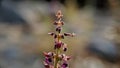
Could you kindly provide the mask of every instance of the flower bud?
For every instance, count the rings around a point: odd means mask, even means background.
[[[63,18],[61,17],[63,16],[61,11],[59,10],[56,15],[57,19]]]
[[[56,21],[52,24],[57,25],[58,23]]]
[[[62,29],[61,27],[56,27],[56,31],[60,33]]]
[[[64,44],[63,47],[63,51],[67,51],[67,44]]]
[[[64,35],[61,35],[61,38],[64,39]]]
[[[64,33],[65,36],[70,36],[72,34],[70,33]]]
[[[67,68],[68,67],[68,63],[66,62],[65,61],[62,65],[62,68]]]
[[[54,39],[58,38],[57,37],[56,33],[54,36]]]
[[[63,51],[67,51],[67,48],[63,48]]]
[[[66,56],[62,59],[65,61],[71,60],[70,59],[71,57],[70,56]]]
[[[74,37],[75,35],[75,33],[64,33],[64,36],[69,36]]]
[[[64,25],[64,22],[62,20],[61,24]]]
[[[50,68],[50,65],[45,62],[43,62],[45,67],[46,68]]]
[[[53,32],[49,33],[48,34],[52,36],[56,33]]]
[[[69,60],[72,58],[70,56],[66,56],[66,59]]]
[[[46,56],[44,57],[52,57],[54,55],[52,54],[54,53],[50,52],[46,53],[48,52],[44,52],[42,53]]]
[[[64,54],[63,54],[61,55],[63,59],[66,55]]]
[[[60,55],[62,56],[63,61],[68,62],[66,61],[70,60],[71,57],[70,56],[66,56],[65,54]]]

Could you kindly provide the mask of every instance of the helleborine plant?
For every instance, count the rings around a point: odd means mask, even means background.
[[[62,28],[62,26],[64,25],[64,21],[63,23],[62,19],[63,16],[60,9],[56,14],[56,20],[53,24],[55,25],[55,32],[47,33],[50,35],[54,38],[54,44],[55,42],[54,47],[54,52],[47,52],[49,53],[45,52],[44,51],[45,61],[44,59],[44,64],[45,68],[69,68],[68,61],[68,59],[69,61],[71,57],[69,56],[67,56],[63,53],[66,52],[68,50],[67,45],[68,44],[66,44],[60,40],[63,39],[64,39],[65,35],[66,36],[74,37],[76,35],[73,33],[67,33],[61,34]],[[62,52],[60,51],[63,50]]]

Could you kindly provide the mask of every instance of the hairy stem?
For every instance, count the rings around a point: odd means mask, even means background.
[[[55,50],[56,54],[55,59],[54,68],[55,68],[59,67],[57,66],[59,61],[59,56],[58,58],[60,49],[57,49]],[[57,39],[59,43],[60,41],[59,33],[60,34],[59,32],[58,35],[57,34],[58,37]]]
[[[59,60],[58,59],[59,51],[60,50],[56,49],[56,54],[55,61],[54,68],[57,68],[57,65]]]

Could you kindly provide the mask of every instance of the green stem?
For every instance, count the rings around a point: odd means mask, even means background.
[[[58,58],[59,54],[59,50],[61,49],[56,49],[55,53],[56,52],[55,60],[54,67],[54,68],[58,68],[57,67],[59,60],[59,56]],[[61,33],[58,33],[58,42],[60,42],[60,39],[59,34]]]
[[[58,57],[59,53],[59,49],[56,49],[56,54],[55,61],[54,68],[57,68],[58,60],[59,62]]]

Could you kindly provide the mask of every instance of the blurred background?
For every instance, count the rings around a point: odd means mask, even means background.
[[[43,53],[44,51],[49,52],[49,51],[53,51],[54,43],[54,42],[52,37],[48,35],[48,32],[55,31],[52,23],[55,21],[55,13],[60,9],[64,15],[63,20],[65,24],[63,28],[63,32],[74,32],[76,33],[76,37],[72,38],[68,38],[66,37],[63,41],[68,44],[68,52],[65,54],[73,56],[72,57],[70,61],[70,68],[120,68],[120,0],[0,0],[0,68],[44,68],[43,63],[44,58]]]

